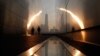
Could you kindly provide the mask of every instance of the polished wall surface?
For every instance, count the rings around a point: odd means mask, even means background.
[[[71,11],[77,16],[78,16],[83,23],[85,28],[88,28],[100,25],[100,21],[99,23],[100,19],[100,8],[99,4],[100,6],[100,1],[98,0],[69,0],[69,1],[68,5],[66,9],[70,10]],[[69,27],[67,27],[70,32],[71,30],[71,28],[73,27],[76,29],[74,30],[79,30],[80,28],[78,23],[77,25],[77,22],[73,20],[73,19],[68,13],[67,15],[67,21],[68,25],[67,26]]]
[[[3,23],[0,23],[0,24],[2,24],[2,27],[3,29],[2,30],[4,34],[12,34],[13,33],[13,34],[21,34],[21,33],[25,33],[25,27],[27,27],[25,26],[26,24],[25,24],[26,22],[25,22],[28,19],[28,3],[27,0],[7,0],[5,1],[5,0],[1,0],[2,2],[0,2],[0,5],[2,3],[2,5],[1,5],[2,7],[0,8],[2,12],[2,13],[0,13],[1,15],[0,17],[2,17],[2,19],[0,19],[0,21],[2,21]],[[4,7],[5,6],[5,7]],[[2,10],[3,10],[3,11]],[[2,15],[3,15],[3,16]]]

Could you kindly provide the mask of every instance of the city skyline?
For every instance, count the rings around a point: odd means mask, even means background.
[[[37,25],[41,25],[42,24],[44,25],[45,24],[45,15],[47,13],[48,14],[48,27],[49,27],[49,29],[53,29],[55,27],[56,28],[59,29],[60,27],[58,24],[59,24],[59,21],[61,17],[60,16],[63,12],[62,12],[58,10],[59,7],[65,7],[65,4],[66,4],[66,0],[32,0],[32,1],[30,1],[30,6],[29,6],[29,20],[32,16],[35,15],[39,10],[42,10],[42,12],[41,15],[38,18],[37,17],[35,21],[38,22]],[[34,24],[36,24],[35,22]],[[66,16],[66,15],[63,15]],[[38,21],[39,21],[39,22]],[[52,23],[51,22],[52,22]]]

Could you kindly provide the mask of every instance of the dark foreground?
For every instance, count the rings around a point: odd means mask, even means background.
[[[1,51],[0,49],[1,53],[0,56],[15,56],[23,52],[36,45],[37,44],[38,44],[49,38],[51,36],[56,36],[67,43],[78,49],[86,55],[89,56],[94,56],[98,55],[96,56],[100,55],[99,52],[100,54],[100,37],[99,32],[100,34],[100,29],[98,28],[96,29],[84,30],[86,33],[86,41],[83,42],[80,38],[82,37],[80,33],[80,31],[70,33],[66,34],[47,34],[35,35],[31,36],[17,35],[1,35],[0,38],[0,47]]]

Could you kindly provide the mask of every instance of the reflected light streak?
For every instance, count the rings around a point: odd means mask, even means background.
[[[31,34],[30,34],[27,32],[26,31],[26,36],[31,36]]]
[[[84,29],[84,25],[82,21],[81,21],[79,17],[78,17],[73,13],[69,10],[63,9],[65,8],[60,8],[59,10],[69,13],[73,18],[79,25],[81,29]]]
[[[78,16],[77,16],[69,10],[63,9],[65,8],[59,8],[59,10],[69,13],[72,17],[79,25],[81,29],[84,29],[84,24],[83,23]],[[74,56],[80,56],[80,52],[81,53],[79,50],[75,50],[75,52]],[[82,36],[82,41],[86,40],[85,39],[85,32],[83,31],[81,32]]]
[[[85,31],[81,31],[82,39],[82,41],[85,41],[86,33]]]
[[[80,53],[82,53],[78,50],[76,50],[74,56],[80,56]]]
[[[67,10],[63,8],[59,8],[59,10],[69,13],[73,18],[79,25],[81,29],[84,29],[85,28],[83,23],[78,16],[77,16],[69,10]],[[82,35],[82,39],[84,42],[85,38],[85,32],[82,31],[81,33]]]
[[[38,51],[39,47],[36,46],[31,48],[27,51],[29,56],[32,55],[37,56],[39,55],[34,54],[37,49]]]
[[[38,16],[43,12],[41,11],[40,11],[32,17],[28,22],[27,25],[27,29],[29,29],[29,28],[34,20],[35,20],[37,16]]]
[[[39,56],[35,54],[34,54],[34,56]]]
[[[31,49],[29,49],[28,53],[29,51],[29,55],[33,55],[34,51],[32,47]]]

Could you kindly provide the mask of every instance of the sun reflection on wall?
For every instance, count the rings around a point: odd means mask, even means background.
[[[59,8],[59,10],[69,13],[76,22],[77,22],[81,29],[84,29],[85,28],[83,23],[78,16],[77,16],[72,12],[69,10],[67,10],[63,8]],[[86,35],[84,31],[81,31],[82,39],[82,41],[85,41],[85,35]],[[80,51],[79,50],[75,50],[74,56],[80,56]]]

